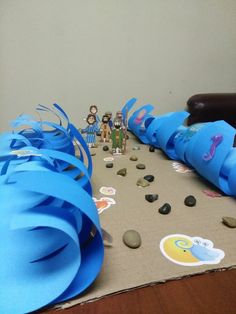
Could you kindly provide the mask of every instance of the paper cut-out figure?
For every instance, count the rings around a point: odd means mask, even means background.
[[[98,113],[98,109],[96,105],[91,105],[89,110],[91,114],[93,114],[95,116],[96,120],[96,125],[99,130],[100,117],[99,119],[99,117],[97,113]]]
[[[105,115],[108,116],[109,120],[108,123],[111,130],[113,127],[112,116],[112,112],[110,111],[105,112]]]
[[[111,134],[112,144],[112,150],[113,154],[121,154],[123,153],[125,136],[122,128],[122,123],[120,120],[116,119],[114,121],[114,127]]]
[[[119,120],[121,124],[121,128],[124,128],[125,127],[124,124],[122,111],[117,111],[116,114],[116,118],[115,116],[114,122],[118,120]]]
[[[111,133],[111,129],[109,125],[109,117],[107,115],[103,115],[102,119],[101,128],[100,126],[101,136],[101,142],[109,142]]]
[[[89,147],[94,147],[96,142],[96,134],[99,130],[96,123],[96,119],[95,115],[91,114],[90,113],[87,117],[86,122],[87,120],[88,126],[84,129],[81,130],[83,131],[81,132],[86,133],[86,143],[87,143]]]

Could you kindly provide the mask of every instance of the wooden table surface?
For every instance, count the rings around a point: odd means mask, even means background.
[[[166,314],[236,314],[236,269],[207,273],[177,280],[172,281],[143,288],[136,289],[116,295],[104,297],[103,299],[81,305],[77,305],[68,309],[59,311],[53,310],[41,311],[41,313],[54,314],[62,313],[65,314],[106,314],[126,313],[131,314],[147,314],[151,313]]]

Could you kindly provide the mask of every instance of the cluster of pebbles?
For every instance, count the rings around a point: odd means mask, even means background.
[[[135,249],[140,247],[142,242],[140,234],[135,230],[127,230],[123,235],[123,240],[124,244],[130,248]],[[138,179],[136,183],[137,186],[144,188],[151,185],[149,184],[154,181],[155,177],[149,174]],[[222,223],[228,227],[232,228],[236,228],[236,219],[231,217],[222,217]],[[193,195],[189,195],[185,197],[184,202],[185,206],[192,207],[196,206],[197,200]],[[158,210],[159,214],[166,215],[171,212],[171,205],[168,203],[164,203]],[[152,203],[158,200],[158,194],[146,194],[145,199],[147,202]],[[116,172],[117,175],[125,177],[127,174],[127,168],[122,168]],[[138,170],[142,170],[146,169],[145,164],[139,163],[135,166]],[[138,161],[138,157],[135,155],[131,155],[130,161]],[[149,145],[149,152],[155,152],[155,147]],[[106,163],[106,168],[113,168],[113,163]],[[134,146],[132,150],[136,151],[140,150],[140,146]],[[110,147],[106,146],[102,146],[104,151],[108,151]]]

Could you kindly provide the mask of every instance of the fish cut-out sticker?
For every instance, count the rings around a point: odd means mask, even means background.
[[[214,248],[213,242],[207,239],[204,239],[200,237],[192,237],[182,234],[172,234],[163,238],[160,242],[160,249],[163,255],[168,259],[174,263],[185,266],[198,266],[206,264],[219,264],[226,254],[220,249]]]
[[[111,205],[115,205],[116,203],[114,199],[106,197],[103,197],[99,199],[93,198],[94,201],[98,211],[98,214],[101,214],[104,210],[108,209]]]

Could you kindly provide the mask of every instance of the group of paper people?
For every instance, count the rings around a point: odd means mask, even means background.
[[[124,148],[126,136],[126,121],[124,121],[123,116],[121,111],[117,111],[114,119],[112,121],[112,112],[108,111],[103,115],[101,121],[98,115],[98,109],[96,105],[91,105],[86,120],[87,124],[86,128],[82,129],[82,133],[86,134],[85,139],[89,147],[96,147],[96,138],[98,134],[100,137],[100,142],[107,143],[112,142],[112,154],[121,154],[124,152]]]

